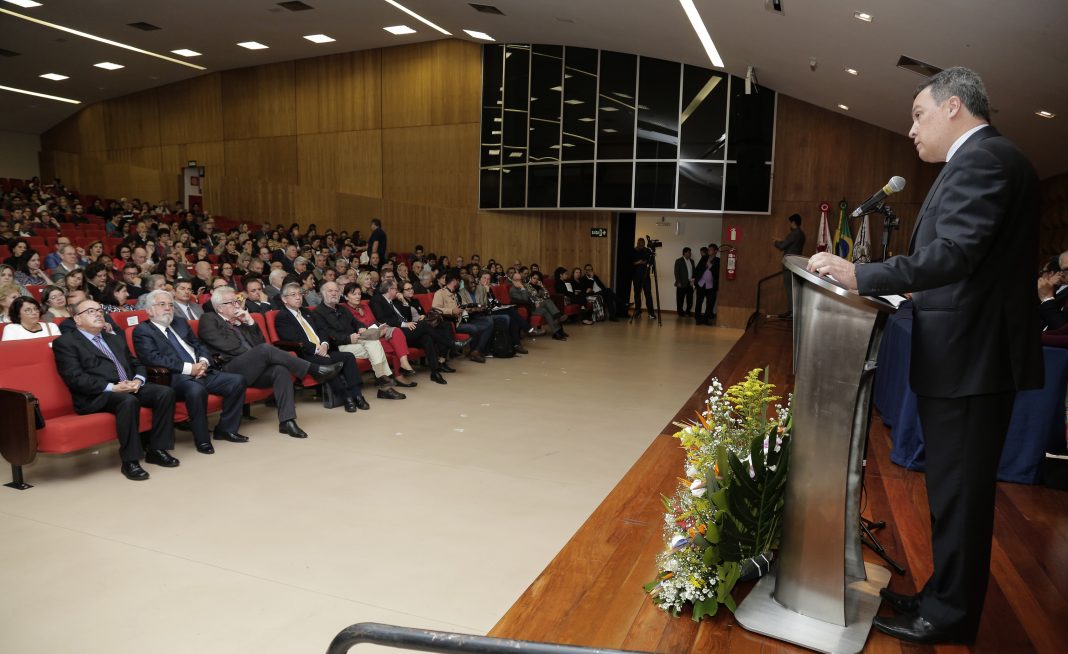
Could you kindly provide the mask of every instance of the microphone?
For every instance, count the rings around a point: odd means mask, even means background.
[[[860,217],[870,212],[887,197],[904,189],[906,185],[906,180],[899,176],[895,176],[890,179],[888,183],[862,203],[851,215],[852,218]]]

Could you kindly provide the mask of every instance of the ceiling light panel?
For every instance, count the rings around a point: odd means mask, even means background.
[[[39,76],[42,78],[48,79],[54,81],[60,81],[64,80],[69,79],[69,76],[53,73],[47,73]]]
[[[463,31],[472,37],[476,39],[494,42],[496,41],[492,37],[485,33],[480,31],[464,29]]]
[[[84,38],[156,58],[198,70],[207,70],[203,67],[139,48],[68,27],[22,14],[0,7],[0,14],[4,14],[43,26],[58,30]]]
[[[846,67],[845,72],[851,75],[857,76],[860,73],[855,69],[851,68],[847,68]]]
[[[244,42],[240,42],[235,45],[251,50],[256,50],[267,49],[268,46],[258,42],[254,41],[248,41]]]
[[[856,11],[854,13],[854,18],[866,22],[872,22],[873,16],[864,12]]]
[[[171,53],[186,57],[190,57],[201,56],[201,53],[195,51],[190,49],[180,49],[176,50],[172,50]]]
[[[1054,118],[1057,114],[1044,110],[1040,110],[1036,112],[1037,116],[1049,119]]]
[[[848,111],[849,109],[850,108],[846,105],[842,104],[838,104],[837,107],[842,110],[844,111]]]
[[[8,3],[21,7],[26,8],[32,8],[42,6],[42,4],[33,0],[4,0]]]
[[[404,35],[416,33],[416,30],[411,28],[406,25],[397,25],[393,26],[390,26],[382,28],[388,32],[395,35]]]
[[[100,62],[93,65],[96,67],[111,71],[120,69],[125,66],[111,62]]]
[[[692,26],[704,48],[708,57],[714,66],[720,68],[724,68],[724,63],[701,17],[694,4],[693,0],[678,0],[690,21]]]
[[[420,15],[395,0],[384,0],[384,1],[419,21],[447,36],[452,36],[452,34],[448,31]]]
[[[303,38],[317,44],[327,43],[336,41],[337,40],[324,34],[313,34],[309,35],[305,35]]]
[[[71,104],[81,104],[81,101],[52,95],[45,94],[18,88],[5,86],[0,86],[0,90],[38,97]]]

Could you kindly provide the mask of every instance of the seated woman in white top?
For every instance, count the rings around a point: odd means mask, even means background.
[[[11,304],[8,315],[10,320],[13,324],[8,325],[4,330],[2,340],[6,341],[59,336],[60,332],[58,325],[40,321],[41,308],[39,302],[34,298],[18,297]]]

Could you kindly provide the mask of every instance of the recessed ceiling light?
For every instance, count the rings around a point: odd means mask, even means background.
[[[303,38],[317,44],[332,42],[337,40],[324,34],[313,34],[311,35],[305,35]]]
[[[123,68],[125,66],[110,62],[100,62],[93,65],[96,67],[108,70],[115,70]]]
[[[432,22],[404,6],[395,0],[384,0],[388,3],[423,23],[447,36],[452,36],[451,33]]]
[[[1056,114],[1044,110],[1036,111],[1036,115],[1045,118],[1055,118]]]
[[[850,108],[846,105],[842,104],[838,104],[837,107],[845,111],[848,111],[849,109]]]
[[[859,74],[857,70],[852,68],[846,68],[845,71],[846,72],[851,75],[857,76]]]
[[[267,49],[269,47],[256,41],[248,41],[244,42],[240,42],[235,45],[248,49],[253,50]]]
[[[701,17],[694,4],[693,0],[679,0],[697,35],[713,65],[720,68],[724,68],[724,63],[713,42]]]
[[[0,90],[13,92],[48,99],[73,104],[80,104],[82,101],[56,96],[50,95],[13,87],[4,86],[0,86]]]
[[[582,100],[572,98],[564,101],[565,104],[574,105],[584,104]]]
[[[84,38],[167,61],[198,70],[207,70],[203,67],[156,53],[74,29],[0,8],[1,13],[46,27],[58,30]]]
[[[605,133],[615,133],[618,131],[614,128],[604,128],[601,130]]]
[[[599,108],[603,111],[608,112],[614,112],[619,110],[616,107],[612,106],[602,106]]]
[[[854,18],[866,22],[872,22],[873,16],[869,14],[855,10],[854,14]]]
[[[195,51],[190,49],[180,49],[176,50],[172,50],[171,52],[178,55],[186,57],[190,57],[201,56],[201,53]]]
[[[64,80],[69,79],[69,76],[53,73],[47,73],[40,75],[40,77],[51,80],[56,81],[60,81]]]
[[[396,25],[392,26],[384,27],[383,29],[388,32],[395,35],[403,35],[416,33],[417,31],[405,25]]]
[[[593,122],[595,118],[587,117],[578,118],[580,122]]]
[[[42,6],[40,2],[36,2],[33,0],[4,0],[11,4],[25,8],[31,8],[35,7]]]
[[[463,31],[472,37],[480,40],[491,41],[496,41],[487,34],[481,31],[464,29]]]

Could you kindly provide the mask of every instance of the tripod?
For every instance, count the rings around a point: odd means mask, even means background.
[[[907,569],[893,559],[889,555],[873,533],[886,527],[886,522],[870,520],[858,514],[862,534],[860,538],[862,544],[870,549],[883,559],[896,572],[900,575],[906,575]],[[866,475],[868,442],[870,438],[870,429],[872,407],[869,403],[867,421],[867,432],[864,444],[864,458],[861,470],[861,489],[866,493],[865,479]],[[884,259],[886,247],[884,240]]]
[[[881,261],[885,261],[888,257],[889,244],[893,230],[900,227],[900,223],[899,219],[890,207],[884,204],[880,204],[872,210],[876,212],[883,214],[884,220],[882,257]]]

